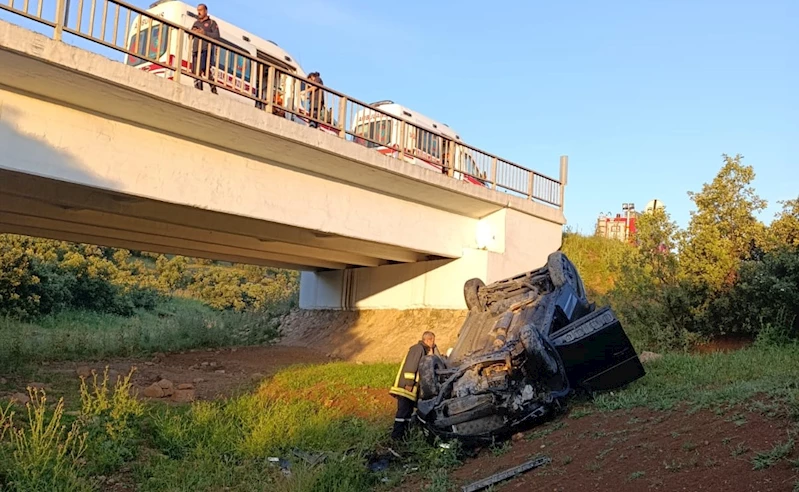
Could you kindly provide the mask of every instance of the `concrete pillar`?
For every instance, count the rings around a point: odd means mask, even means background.
[[[461,257],[453,260],[441,260],[322,272],[302,272],[300,288],[300,308],[305,309],[361,310],[372,309],[465,309],[463,286],[468,279],[477,278],[489,283],[540,267],[546,262],[547,255],[560,247],[562,238],[562,225],[509,209],[503,209],[477,221],[474,232],[477,248],[465,248]]]

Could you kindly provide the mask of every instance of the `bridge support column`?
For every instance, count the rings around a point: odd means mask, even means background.
[[[379,309],[466,309],[462,287],[468,279],[478,278],[488,283],[545,265],[547,255],[560,247],[562,238],[562,224],[549,221],[510,209],[503,209],[477,221],[475,232],[475,248],[464,248],[461,258],[321,272],[302,272],[300,288],[300,309],[354,310]]]

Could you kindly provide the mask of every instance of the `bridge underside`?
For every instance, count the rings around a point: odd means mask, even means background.
[[[548,253],[560,246],[563,211],[460,181],[263,112],[249,106],[175,84],[124,65],[0,22],[0,187],[0,232],[21,234],[130,249],[303,270],[300,304],[307,309],[463,308],[462,283],[473,276],[488,282],[540,266]]]
[[[7,170],[0,170],[0,232],[26,235],[130,249],[309,271],[320,271],[415,262],[442,258],[420,252],[253,219],[152,200]]]

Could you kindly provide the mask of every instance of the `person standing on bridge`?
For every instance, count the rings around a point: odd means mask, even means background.
[[[397,399],[397,410],[391,437],[395,440],[399,440],[404,437],[408,429],[418,396],[419,366],[422,359],[425,355],[440,355],[435,342],[435,333],[425,330],[420,341],[410,347],[401,364],[394,383],[388,392]]]
[[[198,37],[194,37],[193,44],[193,56],[192,61],[194,73],[198,75],[205,76],[210,75],[210,67],[215,67],[215,55],[218,48],[207,41],[202,40]],[[197,6],[198,18],[191,27],[191,32],[203,35],[215,40],[221,39],[219,28],[216,22],[209,17],[206,4],[201,3]],[[195,79],[195,87],[203,91],[203,82],[199,79]],[[209,83],[212,93],[217,94],[217,89],[215,85]],[[198,71],[198,52],[200,53],[199,60],[200,63]],[[207,55],[210,50],[210,63]]]

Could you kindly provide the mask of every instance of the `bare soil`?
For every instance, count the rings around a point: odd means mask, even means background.
[[[442,353],[454,344],[467,314],[465,310],[421,310],[314,311],[295,310],[282,320],[281,329],[283,335],[280,346],[306,347],[316,349],[334,358],[351,361],[376,362],[399,362],[410,346],[418,341],[425,330],[435,332],[437,344]]]
[[[777,444],[786,442],[793,424],[784,419],[770,419],[757,413],[730,411],[722,417],[706,410],[691,414],[684,410],[659,412],[643,409],[607,413],[597,413],[578,418],[563,417],[547,425],[528,432],[505,453],[497,456],[485,448],[476,458],[470,459],[453,474],[454,482],[461,486],[523,463],[539,455],[551,457],[551,463],[495,486],[495,491],[521,491],[525,490],[574,491],[592,490],[622,492],[647,490],[690,491],[792,491],[799,472],[785,459],[766,469],[754,471],[752,460],[756,453],[770,451]]]
[[[296,347],[262,346],[250,347],[198,350],[167,354],[157,354],[151,358],[114,359],[102,361],[53,363],[42,367],[38,373],[50,373],[79,381],[78,369],[92,369],[101,377],[107,365],[111,382],[115,381],[117,375],[125,376],[135,367],[131,381],[141,394],[144,388],[165,378],[177,385],[191,383],[195,388],[196,399],[207,400],[230,396],[240,391],[250,389],[259,381],[290,365],[329,362],[330,358],[312,348]],[[24,386],[30,382],[17,379],[16,390],[25,393]]]
[[[515,466],[539,455],[550,456],[552,463],[494,486],[496,491],[545,490],[554,491],[576,491],[591,490],[621,492],[646,490],[691,491],[703,490],[746,491],[792,491],[799,472],[786,458],[763,470],[754,470],[752,460],[760,452],[767,452],[788,439],[797,426],[782,416],[772,417],[742,407],[717,415],[709,410],[690,413],[685,409],[663,412],[641,409],[584,415],[582,408],[519,435],[503,450],[482,449],[476,457],[468,459],[451,474],[452,482],[460,486]],[[143,388],[163,378],[169,379],[176,384],[194,383],[198,399],[212,399],[231,395],[243,390],[252,390],[255,382],[293,364],[326,362],[332,359],[324,353],[307,347],[271,346],[194,351],[156,356],[148,359],[122,359],[99,362],[51,364],[42,368],[42,373],[53,373],[77,380],[77,369],[88,367],[100,371],[106,366],[120,374],[126,374],[132,366],[137,368],[133,380],[136,387]],[[353,415],[391,417],[395,403],[384,390],[368,390],[370,404],[364,407],[364,394],[348,396],[346,392],[333,392],[320,388],[316,395],[312,388],[304,391],[308,398],[326,398],[325,403]],[[423,477],[409,476],[397,490],[419,490],[425,486]],[[26,381],[9,380],[5,386],[19,386],[12,391],[23,390]],[[795,459],[799,454],[796,448],[788,458]]]

